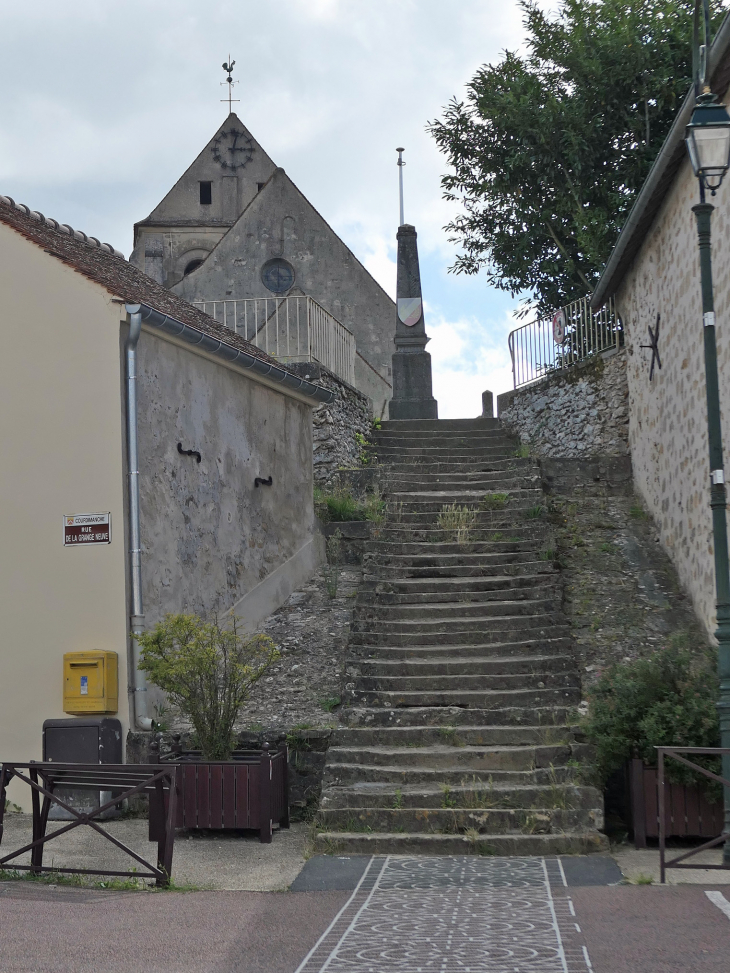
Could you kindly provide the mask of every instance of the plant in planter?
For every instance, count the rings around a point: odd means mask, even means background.
[[[166,692],[170,701],[191,724],[201,750],[185,751],[177,744],[171,753],[156,759],[179,761],[176,827],[258,829],[261,842],[271,842],[273,823],[289,827],[287,752],[285,744],[272,754],[265,743],[262,751],[234,750],[234,727],[253,686],[280,655],[272,640],[265,635],[243,636],[234,617],[229,628],[222,628],[216,619],[210,623],[192,614],[168,615],[151,631],[137,636],[142,648],[141,667],[155,684]],[[158,833],[164,810],[157,802],[150,804],[150,837]]]
[[[630,802],[630,820],[636,847],[645,847],[647,837],[656,837],[659,832],[657,761],[655,747],[719,747],[720,739],[717,708],[718,684],[715,653],[705,646],[690,653],[686,635],[680,633],[648,658],[612,666],[601,675],[589,696],[589,713],[583,724],[586,734],[595,747],[597,775],[605,786],[613,774],[616,785],[623,778],[628,786]],[[667,835],[713,837],[722,830],[722,790],[719,784],[675,760],[668,759],[665,764],[665,825]],[[690,759],[714,773],[720,773],[720,758],[693,754]]]
[[[217,619],[208,622],[193,614],[168,614],[154,629],[136,636],[142,648],[140,667],[154,684],[166,692],[169,700],[192,725],[204,759],[225,760],[229,758],[234,745],[234,727],[253,686],[280,655],[272,639],[264,635],[245,636],[240,633],[237,621],[233,618],[230,628],[222,628]]]
[[[677,632],[666,645],[647,658],[612,666],[602,673],[589,695],[589,713],[583,724],[586,735],[595,747],[597,773],[604,782],[629,759],[639,757],[652,766],[656,763],[655,746],[719,747],[720,743],[718,715],[716,705],[718,694],[718,679],[714,652],[707,647],[690,653],[686,634]],[[667,764],[667,778],[677,783],[695,783],[698,777],[691,769],[670,760]],[[714,772],[719,765],[715,758],[701,758],[696,761]],[[700,775],[709,786],[710,780]]]

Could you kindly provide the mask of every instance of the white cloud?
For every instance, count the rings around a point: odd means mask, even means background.
[[[513,314],[505,314],[501,320],[493,321],[486,326],[474,317],[450,319],[439,313],[430,314],[428,302],[424,302],[427,324],[427,333],[432,337],[427,349],[432,355],[434,396],[438,399],[440,418],[476,417],[482,413],[482,391],[489,390],[493,392],[495,412],[497,396],[512,388],[512,372],[506,337],[515,326]]]
[[[454,211],[442,198],[440,179],[446,166],[426,128],[453,96],[464,97],[465,86],[481,64],[498,60],[503,50],[523,43],[522,12],[516,0],[278,0],[154,0],[127,0],[116,4],[98,0],[39,0],[25,5],[2,0],[4,53],[0,63],[3,115],[0,127],[0,191],[130,252],[133,222],[146,216],[194,159],[225,117],[222,61],[235,58],[236,111],[277,164],[281,165],[388,292],[394,294],[398,188],[395,146],[405,145],[405,216],[418,229],[424,293],[436,309],[427,319],[436,388],[442,415],[477,415],[483,388],[501,391],[508,387],[505,315],[517,303],[471,280],[445,275],[455,253],[442,228]]]

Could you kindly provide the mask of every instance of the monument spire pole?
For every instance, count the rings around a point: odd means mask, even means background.
[[[405,150],[402,146],[396,149],[398,153],[398,160],[397,164],[399,168],[399,191],[400,213],[400,219],[399,226],[404,226],[404,207],[403,184],[403,167],[406,163],[403,161],[402,154]]]
[[[429,339],[425,331],[416,228],[404,223],[403,184],[404,148],[398,147],[400,205],[400,223],[397,233],[397,266],[396,315],[394,340],[395,352],[392,356],[393,395],[389,404],[389,416],[390,420],[438,419],[438,408],[432,392],[431,358],[425,347]]]

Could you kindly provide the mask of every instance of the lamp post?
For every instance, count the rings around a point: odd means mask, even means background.
[[[706,190],[714,196],[730,166],[730,116],[708,86],[708,60],[710,44],[709,0],[695,0],[694,23],[694,54],[696,105],[686,132],[686,141],[693,170],[699,181],[700,203],[694,207],[699,241],[710,470],[710,486],[714,547],[718,658],[720,693],[718,704],[722,748],[730,748],[730,575],[726,515],[726,493],[724,471],[711,256],[711,217],[714,207],[706,201]],[[730,836],[730,787],[724,787],[725,834]],[[722,777],[730,780],[730,753],[722,756]],[[730,866],[730,839],[724,843],[724,863]]]

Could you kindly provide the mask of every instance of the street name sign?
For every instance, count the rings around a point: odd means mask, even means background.
[[[63,546],[72,546],[109,544],[111,540],[111,514],[108,512],[66,515],[63,516]]]

